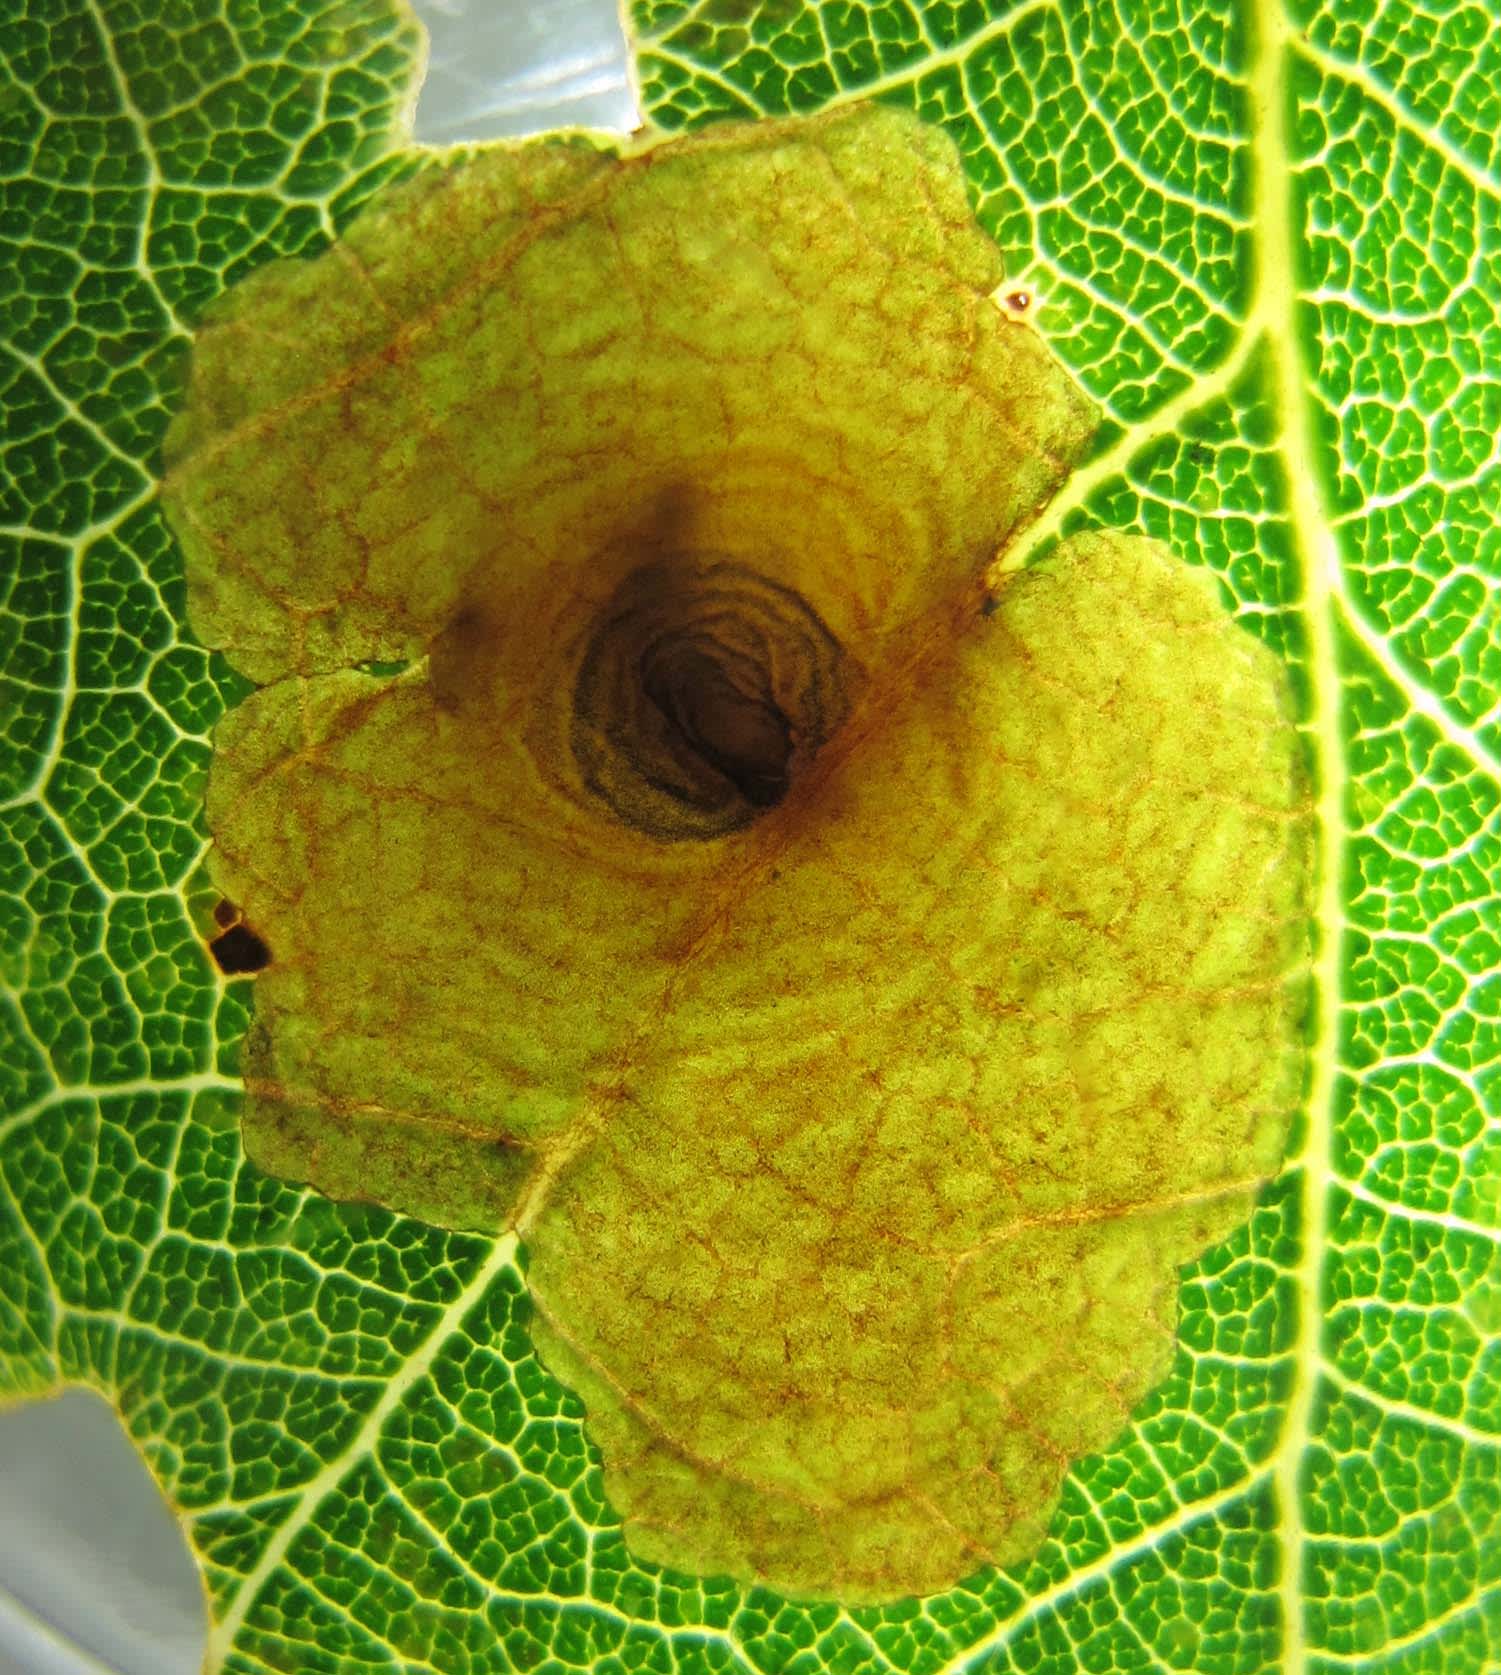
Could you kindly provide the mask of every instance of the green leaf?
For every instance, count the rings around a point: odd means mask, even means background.
[[[192,323],[224,286],[274,255],[316,249],[403,160],[414,33],[393,2],[5,0],[0,118],[4,440],[0,444],[0,961],[0,1388],[17,1398],[78,1381],[113,1398],[202,1555],[216,1619],[210,1667],[237,1670],[581,1668],[780,1671],[1383,1670],[1473,1675],[1501,1656],[1501,1048],[1497,429],[1501,429],[1501,106],[1494,20],[1478,9],[1103,6],[641,0],[634,23],[647,114],[667,128],[882,96],[946,126],[961,146],[976,206],[1044,335],[1110,417],[1103,444],[1032,532],[1037,545],[1090,524],[1143,531],[1206,563],[1295,675],[1323,767],[1322,1024],[1306,1122],[1249,1224],[1185,1275],[1175,1366],[1115,1446],[1072,1472],[1050,1538],[1032,1562],[910,1605],[841,1611],[635,1565],[624,1548],[574,1401],[532,1357],[515,1247],[330,1202],[261,1177],[240,1154],[237,1092],[248,983],[220,978],[205,952],[201,802],[209,728],[243,689],[184,629],[181,570],[152,482]]]

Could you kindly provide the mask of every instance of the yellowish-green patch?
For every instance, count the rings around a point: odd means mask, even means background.
[[[486,153],[400,187],[317,263],[268,267],[228,297],[198,340],[190,399],[169,440],[168,506],[186,548],[194,623],[262,686],[219,727],[209,801],[216,879],[271,949],[247,1051],[246,1144],[267,1170],[456,1226],[518,1227],[529,1245],[538,1347],[585,1401],[612,1497],[640,1556],[853,1600],[930,1591],[1036,1546],[1069,1461],[1109,1441],[1170,1357],[1177,1267],[1234,1226],[1278,1158],[1301,1083],[1310,818],[1276,660],[1225,615],[1210,580],[1155,546],[1107,533],[1074,539],[986,595],[986,564],[1033,518],[1089,443],[1093,412],[1032,331],[991,300],[1003,277],[946,141],[891,110],[711,133],[621,158],[573,143]]]

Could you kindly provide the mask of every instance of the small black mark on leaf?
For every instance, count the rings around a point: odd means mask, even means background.
[[[222,972],[229,977],[257,973],[270,963],[270,950],[262,938],[246,924],[241,922],[232,925],[209,943],[209,950]]]

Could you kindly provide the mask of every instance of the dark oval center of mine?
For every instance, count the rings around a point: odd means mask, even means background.
[[[796,591],[735,561],[677,552],[639,566],[625,575],[579,644],[568,719],[571,751],[580,791],[629,826],[660,840],[714,839],[743,828],[783,802],[848,714],[851,686],[859,673],[814,607]]]
[[[697,759],[729,780],[752,807],[767,808],[779,803],[787,793],[793,744],[792,728],[770,693],[766,673],[748,659],[709,649],[693,640],[674,637],[649,649],[641,659],[642,690]]]

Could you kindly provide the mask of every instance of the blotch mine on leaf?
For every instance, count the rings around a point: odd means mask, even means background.
[[[1088,446],[1094,413],[1040,341],[995,305],[1001,262],[973,220],[949,142],[898,112],[867,106],[803,122],[726,129],[617,157],[573,142],[483,152],[393,189],[318,261],[265,268],[228,296],[197,340],[189,399],[168,440],[167,508],[184,545],[194,625],[261,685],[218,727],[208,800],[213,872],[274,946],[247,1046],[246,1147],[271,1172],[451,1225],[523,1232],[542,1358],[581,1395],[630,1544],[640,1557],[856,1601],[927,1592],[1037,1546],[1069,1462],[1109,1441],[1170,1361],[1178,1267],[1235,1226],[1278,1159],[1302,1079],[1310,812],[1277,661],[1226,616],[1212,581],[1153,544],[1105,533],[1076,537],[986,594],[983,577]]]

